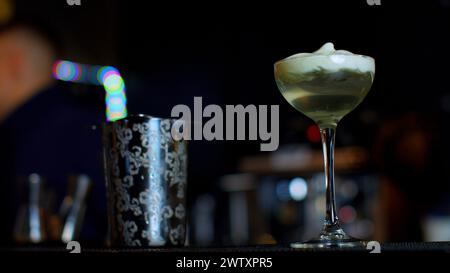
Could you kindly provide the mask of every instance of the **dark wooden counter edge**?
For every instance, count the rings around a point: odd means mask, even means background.
[[[82,253],[97,254],[119,254],[123,253],[128,254],[135,253],[139,254],[150,253],[212,253],[222,253],[226,254],[235,253],[249,254],[254,253],[305,253],[315,253],[320,252],[324,253],[337,252],[369,252],[369,250],[363,249],[295,249],[287,246],[273,245],[258,245],[256,246],[230,247],[166,247],[162,248],[158,247],[152,248],[100,248],[82,247]],[[450,254],[450,242],[400,242],[398,243],[385,243],[381,244],[381,252],[437,252]],[[60,246],[31,246],[6,248],[0,247],[0,251],[4,252],[27,253],[53,253],[70,252],[62,245]]]

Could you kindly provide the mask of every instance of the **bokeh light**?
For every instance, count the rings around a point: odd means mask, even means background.
[[[318,126],[313,124],[314,125],[310,125],[307,129],[306,134],[308,141],[312,142],[313,143],[319,143],[321,140],[321,136],[320,131]]]
[[[80,83],[102,85],[106,92],[105,100],[106,104],[106,116],[108,121],[113,121],[124,118],[127,116],[125,85],[124,81],[118,70],[111,66],[102,66],[81,64],[65,60],[59,60],[54,63],[52,71],[54,78],[59,80]]]
[[[97,78],[98,82],[103,83],[105,82],[105,78],[109,76],[114,74],[119,75],[120,75],[119,71],[115,68],[110,66],[103,66],[105,67],[100,67],[98,71],[97,72]]]
[[[78,64],[68,61],[57,61],[53,66],[53,76],[57,79],[65,81],[71,81],[76,82],[80,80],[82,72],[81,70],[81,66]]]
[[[124,91],[124,84],[123,80],[121,76],[117,74],[111,74],[107,76],[106,76],[103,83],[106,90],[109,94],[120,92]]]
[[[302,178],[298,177],[293,179],[292,179],[289,184],[289,193],[292,199],[296,201],[300,201],[306,198],[308,192],[308,188],[306,180]]]

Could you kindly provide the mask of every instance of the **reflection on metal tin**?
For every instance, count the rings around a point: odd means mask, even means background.
[[[187,148],[187,141],[175,141],[171,135],[171,128],[175,120],[155,118],[138,114],[115,122],[106,123],[103,129],[104,143],[104,157],[106,180],[108,192],[108,208],[110,228],[110,243],[114,246],[136,247],[178,245],[184,245],[186,234],[186,206]]]

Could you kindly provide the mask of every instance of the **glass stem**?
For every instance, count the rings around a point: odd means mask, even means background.
[[[336,128],[321,128],[320,130],[322,142],[323,151],[324,159],[325,175],[326,191],[326,202],[325,229],[333,228],[339,228],[339,222],[336,210],[335,195],[334,167],[334,157],[335,135]]]

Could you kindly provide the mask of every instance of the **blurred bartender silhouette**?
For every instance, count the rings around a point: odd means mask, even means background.
[[[93,125],[98,125],[103,119],[102,106],[87,103],[74,94],[70,88],[56,85],[52,77],[52,65],[58,57],[59,48],[50,32],[34,23],[14,22],[0,27],[0,218],[0,241],[2,245],[11,243],[13,226],[17,211],[17,179],[36,173],[44,178],[46,187],[54,191],[56,197],[55,206],[59,206],[67,191],[67,182],[70,175],[87,174],[94,183],[93,192],[95,203],[89,203],[85,221],[84,238],[91,240],[104,240],[106,227],[103,210],[105,205],[103,185],[101,157],[101,140],[98,130],[93,130]]]

